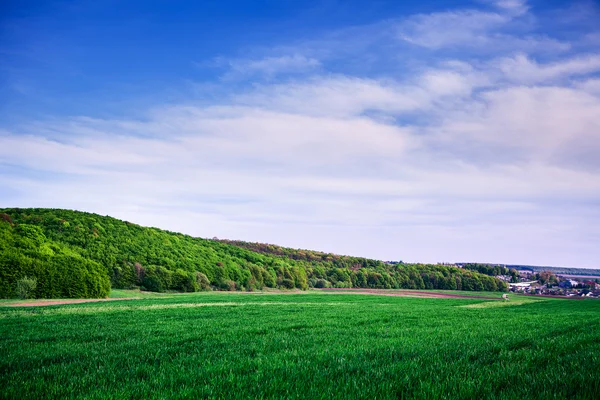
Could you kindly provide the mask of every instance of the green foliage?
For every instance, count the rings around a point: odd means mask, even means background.
[[[110,283],[105,267],[94,261],[85,258],[68,247],[45,236],[41,227],[24,223],[20,224],[9,222],[4,217],[0,222],[0,298],[22,297],[27,292],[26,297],[45,298],[67,298],[71,297],[84,298],[106,297],[110,291]],[[24,283],[29,280],[35,280],[36,284],[33,289],[31,283]]]
[[[181,269],[177,269],[173,274],[172,279],[172,289],[182,292],[195,292],[199,290],[196,273],[192,272],[187,272]]]
[[[16,291],[18,298],[23,299],[27,299],[32,297],[34,291],[37,285],[37,280],[34,278],[25,277],[18,280],[16,286]]]
[[[331,283],[328,281],[324,279],[311,279],[312,287],[317,288],[327,288],[331,286]]]
[[[232,241],[208,240],[153,228],[147,228],[109,217],[76,211],[49,209],[0,209],[0,233],[11,237],[0,248],[0,297],[13,297],[15,281],[26,274],[37,278],[39,286],[35,293],[36,297],[83,297],[106,296],[111,287],[119,289],[140,288],[151,291],[248,290],[259,290],[265,288],[297,289],[306,290],[312,285],[316,287],[344,287],[425,289],[506,290],[506,284],[490,276],[485,276],[473,271],[439,265],[403,264],[387,264],[377,260],[284,248],[272,245]],[[70,275],[64,282],[60,280],[61,273]],[[67,289],[67,282],[72,282],[73,288]]]
[[[150,266],[145,269],[144,276],[141,281],[142,288],[149,291],[160,292],[164,292],[172,286],[172,277],[173,273],[164,267],[160,266]]]
[[[550,271],[544,271],[537,273],[535,276],[538,281],[542,284],[546,284],[553,285],[558,283],[558,279],[557,276]]]
[[[206,275],[201,272],[196,272],[196,283],[199,291],[207,291],[211,290],[210,282],[207,277]]]
[[[220,287],[221,290],[230,291],[235,291],[236,289],[236,282],[235,282],[231,280],[225,280],[221,282]]]
[[[281,280],[281,286],[284,288],[288,289],[292,289],[295,287],[294,280],[285,278]]]
[[[37,226],[33,225],[25,224],[19,224],[14,229],[20,240],[16,243],[21,247],[28,248],[35,248],[40,246],[47,240],[41,228]]]
[[[501,265],[479,263],[466,263],[461,265],[465,269],[473,270],[489,276],[510,275],[509,268]]]

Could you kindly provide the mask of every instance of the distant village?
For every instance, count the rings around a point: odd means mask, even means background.
[[[519,282],[511,282],[511,276],[498,276],[496,277],[507,282],[511,292],[535,295],[578,297],[600,298],[600,276],[575,276],[549,273],[551,279],[539,278],[540,273],[536,273],[528,270],[518,270]]]
[[[509,292],[518,293],[533,295],[570,297],[581,298],[600,298],[600,275],[575,274],[570,269],[550,267],[544,270],[539,267],[517,269],[505,264],[505,269],[510,268],[510,274],[506,275],[496,275],[497,278],[506,282],[509,286]],[[457,263],[456,266],[462,268],[465,264]],[[590,270],[591,273],[597,273],[597,270]],[[583,269],[578,269],[575,271],[581,273]]]

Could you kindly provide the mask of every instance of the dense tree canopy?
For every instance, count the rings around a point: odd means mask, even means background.
[[[512,273],[509,268],[504,266],[495,264],[473,263],[464,263],[461,268],[472,270],[490,276],[509,275],[513,274]],[[516,272],[517,271],[513,269]]]
[[[377,260],[282,248],[277,246],[242,242],[228,242],[198,238],[154,228],[147,228],[106,216],[74,211],[51,209],[0,209],[0,297],[13,297],[17,280],[27,276],[37,279],[36,297],[99,297],[107,295],[111,285],[115,288],[128,288],[139,287],[150,291],[252,290],[265,288],[354,287],[383,288],[489,290],[506,290],[506,285],[495,278],[459,268],[433,265],[386,264]]]
[[[110,283],[106,267],[95,261],[85,258],[79,253],[62,244],[47,238],[39,226],[28,224],[21,224],[15,225],[6,220],[0,220],[0,298],[8,298],[17,296],[18,281],[24,278],[35,279],[36,283],[31,296],[39,298],[66,298],[70,297],[85,298],[94,298],[107,296],[110,291]]]

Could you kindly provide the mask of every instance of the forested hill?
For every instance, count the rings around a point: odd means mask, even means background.
[[[252,290],[265,288],[354,287],[428,289],[505,290],[507,285],[494,278],[458,268],[434,265],[385,264],[381,261],[335,255],[295,257],[289,255],[255,251],[223,242],[198,238],[154,228],[148,228],[106,216],[82,212],[56,209],[0,209],[0,298],[15,297],[17,284],[25,277],[34,278],[38,282],[33,297],[100,297],[108,295],[110,288],[129,288],[140,287],[149,291]]]
[[[237,240],[219,239],[220,242],[264,254],[287,258],[292,260],[316,263],[323,263],[330,266],[341,268],[348,268],[352,269],[361,268],[373,268],[385,266],[385,263],[379,260],[344,255],[340,255],[311,250],[287,248],[276,245],[263,243],[252,242],[248,242]]]

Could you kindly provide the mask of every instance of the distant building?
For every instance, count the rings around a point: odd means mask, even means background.
[[[566,280],[558,283],[560,288],[569,289],[577,286],[578,284],[579,286],[579,282],[574,280],[568,279]]]
[[[529,292],[530,289],[532,284],[537,283],[537,281],[529,281],[529,282],[509,283],[509,287],[511,291],[516,292],[514,291],[523,292],[521,291]]]
[[[560,282],[559,283],[559,287],[563,289],[568,289],[572,288],[570,281],[562,281]]]

